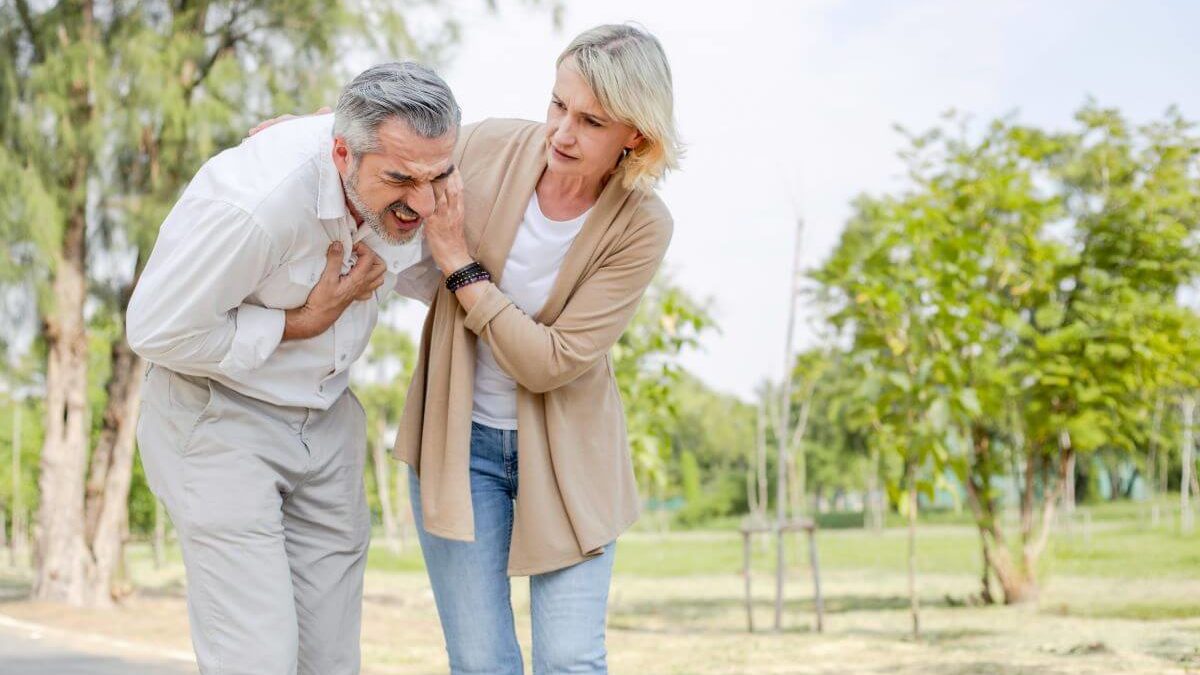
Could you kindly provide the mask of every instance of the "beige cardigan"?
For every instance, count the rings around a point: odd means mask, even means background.
[[[673,230],[670,214],[657,196],[624,189],[615,178],[608,183],[566,255],[545,306],[536,317],[527,316],[491,282],[469,315],[442,285],[428,311],[394,453],[418,472],[425,529],[431,534],[455,540],[474,541],[474,524],[469,478],[469,454],[476,339],[486,340],[501,367],[517,381],[519,483],[508,569],[510,575],[533,575],[560,569],[597,555],[635,521],[641,509],[626,436],[624,416],[609,351],[631,320],[666,251]],[[473,255],[498,281],[527,205],[546,164],[544,125],[520,120],[490,120],[463,128],[454,155],[464,181],[467,246]]]

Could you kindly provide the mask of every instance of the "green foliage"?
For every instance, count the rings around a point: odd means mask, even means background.
[[[1155,401],[1197,385],[1200,321],[1175,298],[1200,273],[1200,141],[1175,110],[1149,125],[1134,128],[1119,113],[1088,103],[1077,113],[1075,129],[1053,134],[1000,118],[978,133],[954,115],[945,126],[908,139],[909,189],[894,195],[860,197],[840,243],[829,261],[813,275],[842,349],[834,359],[844,396],[834,395],[833,417],[867,446],[902,460],[913,486],[928,494],[939,488],[948,467],[979,492],[981,527],[991,529],[998,479],[1022,467],[1037,474],[1035,490],[1050,495],[1070,453],[1087,455],[1106,448],[1129,454],[1147,449]],[[898,498],[901,475],[892,474],[889,493]]]
[[[15,482],[23,508],[31,515],[38,505],[37,491],[38,451],[42,444],[41,402],[35,399],[28,399],[18,402],[6,395],[0,398],[0,503],[7,511],[14,502],[13,453],[14,428],[19,417],[20,431],[19,464],[20,474]]]
[[[388,454],[386,479],[392,481],[390,485],[396,485],[396,463],[389,457],[398,422],[406,400],[408,386],[416,360],[416,346],[406,332],[396,329],[390,320],[385,306],[363,357],[355,364],[353,389],[366,411],[368,444],[374,447],[381,445]],[[368,459],[365,479],[369,506],[377,522],[383,517],[376,481],[382,478],[377,475],[372,461]],[[392,501],[402,498],[393,488]],[[403,301],[393,296],[388,305]],[[408,508],[401,503],[400,508]]]
[[[0,320],[8,326],[51,324],[21,314],[31,303],[41,320],[53,315],[59,299],[49,291],[57,274],[83,274],[87,285],[89,373],[86,396],[91,408],[93,441],[103,423],[107,382],[111,374],[111,344],[123,338],[123,304],[153,245],[159,226],[186,183],[205,160],[224,147],[235,145],[254,122],[285,112],[307,111],[329,102],[348,75],[346,51],[437,60],[457,41],[457,26],[445,7],[274,0],[267,2],[150,3],[121,1],[105,4],[0,2],[0,241],[0,292],[32,300],[0,307]],[[136,465],[131,494],[131,528],[149,527],[154,505]],[[404,19],[420,17],[418,36]],[[64,235],[70,231],[85,232],[82,243]],[[3,343],[10,348],[12,330],[5,330]]]
[[[666,489],[669,479],[668,463],[671,456],[671,440],[678,414],[679,393],[682,371],[677,359],[684,350],[695,346],[701,333],[713,324],[706,309],[664,278],[660,278],[648,290],[633,320],[612,350],[614,373],[625,410],[628,434],[636,474],[642,487],[660,493]]]
[[[695,454],[686,450],[681,453],[680,471],[683,498],[689,503],[698,502],[701,496],[700,471]]]

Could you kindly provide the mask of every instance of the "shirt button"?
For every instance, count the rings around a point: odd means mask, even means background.
[[[343,362],[345,362],[347,358],[347,354],[344,353],[340,355],[339,360]]]
[[[321,393],[325,392],[324,391],[324,385],[319,385],[318,390]]]

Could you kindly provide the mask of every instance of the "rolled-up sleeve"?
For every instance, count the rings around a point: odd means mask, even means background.
[[[186,374],[240,376],[259,368],[280,344],[284,326],[284,311],[246,302],[281,257],[270,238],[251,215],[233,205],[209,199],[192,197],[181,199],[164,223],[150,260],[132,295],[126,319],[127,336],[132,350],[149,361]]]
[[[549,325],[541,324],[523,312],[494,284],[488,282],[483,294],[467,314],[464,325],[487,343],[500,367],[525,389],[540,393],[561,387],[583,374],[614,345],[633,317],[640,301],[660,265],[669,244],[672,228],[671,220],[656,220],[642,226],[580,285],[555,321]]]

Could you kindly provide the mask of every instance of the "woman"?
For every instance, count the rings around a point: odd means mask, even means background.
[[[635,27],[608,24],[582,33],[560,56],[545,123],[493,119],[462,129],[454,156],[458,171],[440,194],[438,213],[425,221],[425,239],[435,265],[449,276],[431,302],[394,453],[409,465],[414,513],[454,672],[522,672],[522,655],[514,632],[509,576],[530,576],[534,673],[606,672],[605,619],[616,537],[635,521],[640,507],[609,350],[632,318],[667,249],[673,222],[653,186],[678,160],[670,69],[658,39]]]

